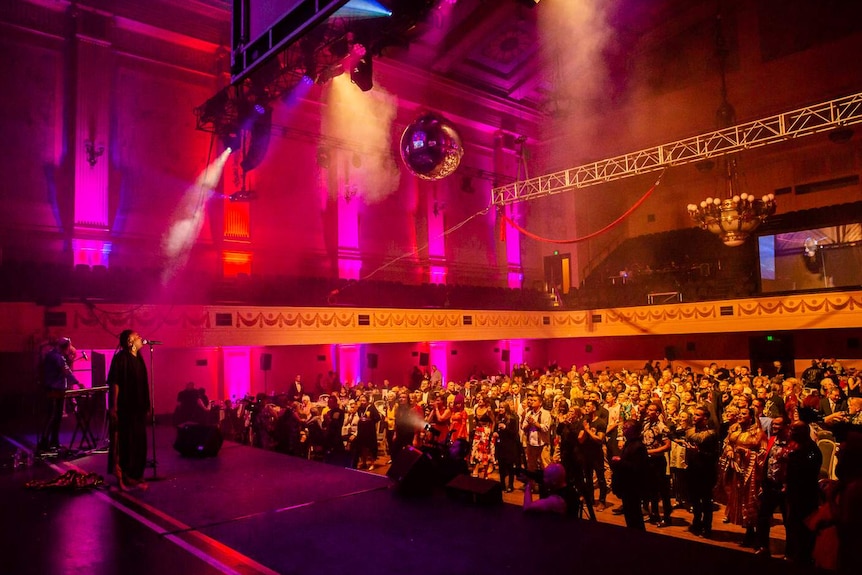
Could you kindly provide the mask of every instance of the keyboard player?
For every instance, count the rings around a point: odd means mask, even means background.
[[[75,352],[70,339],[65,337],[61,337],[55,341],[52,347],[42,358],[40,368],[42,385],[50,410],[49,417],[38,443],[38,450],[45,455],[57,454],[59,450],[59,432],[65,401],[65,392],[68,387],[81,385],[73,374],[68,357],[74,357]]]

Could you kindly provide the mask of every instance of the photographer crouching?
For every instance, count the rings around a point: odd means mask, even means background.
[[[562,515],[568,515],[570,506],[568,500],[566,473],[562,465],[557,463],[551,463],[541,473],[541,477],[537,477],[535,472],[523,475],[524,489],[523,511],[530,513],[552,513]],[[534,501],[532,497],[531,479],[535,479],[540,485],[540,498]]]

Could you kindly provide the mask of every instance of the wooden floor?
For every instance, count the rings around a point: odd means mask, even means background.
[[[67,458],[39,461],[27,468],[10,469],[11,453],[32,448],[33,434],[5,430],[0,445],[0,495],[4,503],[0,521],[5,546],[0,568],[2,575],[137,574],[180,575],[225,573],[235,575],[374,573],[491,575],[500,573],[667,572],[689,571],[696,556],[698,575],[727,575],[735,571],[790,574],[811,572],[780,559],[783,531],[777,526],[773,531],[773,559],[759,557],[739,547],[740,529],[721,523],[722,511],[717,512],[713,540],[692,537],[686,530],[690,516],[683,510],[675,510],[673,525],[662,530],[650,525],[646,534],[622,527],[622,518],[608,511],[598,512],[598,523],[550,516],[532,517],[521,513],[522,490],[504,496],[509,505],[481,506],[447,497],[441,488],[422,498],[403,497],[386,476],[387,456],[381,456],[373,472],[353,470],[226,442],[217,457],[202,459],[182,457],[171,447],[177,431],[168,426],[156,426],[157,469],[148,468],[149,489],[121,493],[107,475],[108,488],[74,492],[25,489],[26,481],[51,479],[68,470],[105,474],[106,454],[97,452],[70,452]]]
[[[688,528],[691,524],[692,515],[686,508],[676,507],[673,512],[671,525],[661,528],[646,522],[647,531],[670,537],[710,544],[715,546],[734,549],[753,554],[753,549],[741,547],[744,531],[742,527],[723,522],[724,518],[724,507],[716,503],[713,522],[713,535],[709,538],[700,537],[691,533]],[[773,556],[784,557],[785,531],[779,515],[775,514],[770,532],[771,545],[770,550]],[[607,497],[608,507],[603,511],[596,510],[597,521],[608,524],[625,527],[625,521],[622,515],[613,514],[612,509],[621,505],[620,500],[610,492]],[[509,493],[503,492],[504,503],[521,506],[524,498],[522,482],[515,481],[515,491]],[[389,457],[383,453],[377,460],[372,471],[374,473],[385,475],[389,468]],[[498,480],[499,476],[496,472],[492,472],[490,479]],[[598,488],[593,495],[598,499]]]

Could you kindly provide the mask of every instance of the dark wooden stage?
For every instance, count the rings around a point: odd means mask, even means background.
[[[80,454],[37,462],[31,467],[13,470],[10,465],[15,449],[32,449],[33,434],[6,431],[0,444],[3,548],[0,571],[3,575],[134,574],[348,574],[381,573],[486,575],[504,573],[686,573],[731,575],[738,572],[779,572],[786,574],[803,571],[781,560],[757,557],[748,552],[646,532],[641,534],[616,525],[545,516],[525,516],[517,505],[482,506],[446,497],[442,490],[425,497],[399,496],[386,476],[332,466],[226,442],[216,458],[186,459],[173,450],[174,428],[157,427],[158,476],[147,489],[124,493],[113,488],[114,479],[106,476],[110,489],[69,492],[24,489],[30,479],[49,479],[72,468],[105,475],[106,455],[101,453]]]

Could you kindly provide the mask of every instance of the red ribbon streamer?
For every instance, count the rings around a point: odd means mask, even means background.
[[[506,215],[505,211],[501,212],[504,223],[507,223],[521,233],[535,240],[551,243],[560,244],[570,244],[585,241],[602,234],[608,231],[619,224],[634,212],[651,195],[658,185],[661,178],[659,178],[647,192],[630,208],[618,218],[606,226],[601,229],[582,237],[571,239],[559,240],[542,237],[528,231],[520,226],[513,220]],[[505,235],[501,232],[501,236]]]

